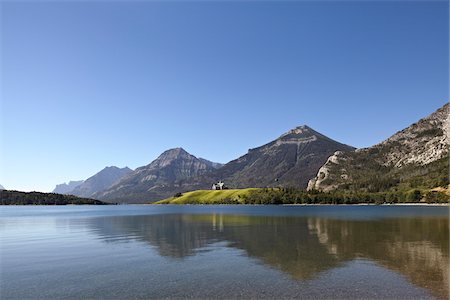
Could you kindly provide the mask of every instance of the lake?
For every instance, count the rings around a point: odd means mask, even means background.
[[[188,206],[120,205],[116,206],[9,206],[0,208],[1,265],[0,299],[75,299],[98,298],[110,299],[181,298],[334,298],[356,298],[449,299],[449,206]]]

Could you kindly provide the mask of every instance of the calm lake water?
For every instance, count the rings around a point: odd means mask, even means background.
[[[63,207],[15,206],[0,208],[1,263],[0,299],[80,299],[93,298],[114,299],[145,298],[334,298],[354,298],[449,299],[449,207],[388,206],[130,206],[67,206]]]

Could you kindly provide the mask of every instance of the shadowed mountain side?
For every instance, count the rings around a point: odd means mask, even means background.
[[[309,179],[315,175],[317,171],[326,161],[328,157],[336,151],[353,151],[355,148],[337,142],[315,131],[307,126],[300,126],[282,135],[277,139],[267,144],[257,148],[251,149],[244,155],[239,158],[228,163],[219,169],[200,178],[193,178],[181,186],[179,191],[187,191],[199,189],[209,189],[211,184],[219,180],[223,180],[231,188],[264,187],[275,187],[279,186],[288,187],[306,188]]]
[[[247,154],[239,158],[228,163],[216,172],[215,176],[219,179],[226,180],[227,184],[234,188],[257,187],[272,187],[276,186],[306,188],[308,181],[316,172],[331,154],[337,151],[353,151],[355,148],[337,142],[315,131],[307,126],[300,126],[284,134],[277,139],[265,145],[254,149],[250,149]]]

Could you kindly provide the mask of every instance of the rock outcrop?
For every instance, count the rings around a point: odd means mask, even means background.
[[[450,140],[449,113],[449,105],[448,103],[431,115],[398,132],[383,142],[368,148],[359,149],[351,153],[335,152],[319,170],[316,176],[308,182],[308,190],[316,189],[326,191],[341,188],[360,189],[374,191],[388,189],[414,176],[422,176],[425,181],[428,174],[433,174],[425,184],[429,187],[448,184],[448,160]]]

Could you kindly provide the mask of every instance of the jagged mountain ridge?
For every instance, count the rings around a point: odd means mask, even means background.
[[[85,181],[81,180],[78,180],[80,181],[70,181],[67,183],[57,184],[52,193],[65,194],[70,194],[74,188],[75,189],[78,186],[82,184]]]
[[[371,147],[359,149],[352,153],[335,152],[319,170],[317,174],[308,184],[308,190],[316,189],[326,191],[339,188],[346,189],[358,189],[372,191],[379,191],[392,188],[413,177],[432,177],[426,182],[422,179],[422,185],[429,188],[448,185],[448,151],[450,142],[449,113],[449,104],[447,103],[429,116],[398,132],[386,140]],[[414,180],[420,182],[420,178]]]
[[[133,172],[127,175],[116,184],[105,190],[94,195],[95,198],[118,201],[122,202],[137,203],[147,202],[155,199],[161,199],[173,194],[182,187],[183,182],[193,177],[197,177],[215,170],[211,163],[206,163],[198,158],[188,153],[182,148],[174,148],[166,151],[148,165],[138,168]]]
[[[339,143],[319,133],[307,126],[299,126],[284,134],[275,140],[258,148],[250,149],[248,153],[232,161],[217,169],[192,155],[180,148],[168,150],[147,166],[139,168],[134,172],[125,177],[117,184],[103,192],[93,195],[101,199],[134,203],[143,202],[151,202],[172,196],[176,193],[200,189],[210,189],[212,184],[219,180],[223,180],[231,188],[281,186],[306,187],[308,180],[313,177],[329,156],[337,150],[348,151],[354,151],[353,147]]]
[[[80,197],[84,197],[88,198],[93,197],[93,195],[106,189],[120,180],[124,176],[128,174],[133,171],[129,167],[119,168],[115,166],[105,167],[105,168],[99,172],[85,180],[84,182],[73,189],[73,190],[69,193]]]

